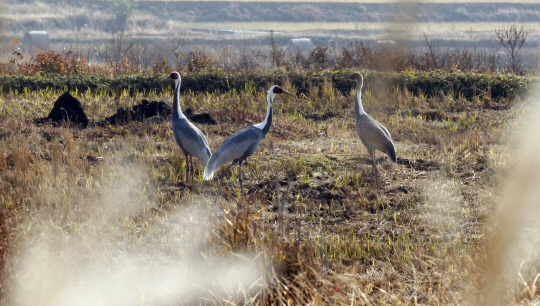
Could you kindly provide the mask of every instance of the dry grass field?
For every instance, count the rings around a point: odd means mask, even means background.
[[[491,14],[467,5],[435,18],[462,16],[466,22],[378,22],[376,18],[390,18],[374,8],[362,17],[372,22],[325,22],[324,7],[299,0],[286,19],[304,13],[296,22],[263,19],[268,3],[243,7],[243,0],[214,9],[201,2],[194,11],[142,0],[125,15],[93,0],[76,7],[69,2],[25,1],[3,6],[8,42],[2,45],[0,112],[0,305],[439,305],[539,305],[540,251],[539,158],[537,95],[516,96],[533,85],[540,64],[535,40],[540,26],[534,6],[519,8],[499,4],[490,21],[507,14],[523,21],[530,35],[514,70],[505,53],[476,43],[491,44],[495,28],[510,28],[511,22],[468,22]],[[192,108],[195,113],[209,112],[218,125],[197,125],[207,137],[213,153],[229,135],[265,119],[266,91],[258,89],[271,79],[299,98],[277,97],[274,102],[274,121],[267,136],[242,168],[246,208],[241,210],[237,165],[225,177],[223,187],[217,191],[218,180],[202,181],[203,165],[195,160],[195,183],[193,189],[184,184],[186,162],[172,135],[170,118],[153,118],[121,125],[57,126],[36,123],[32,118],[45,117],[62,91],[47,86],[97,89],[70,92],[79,99],[91,122],[98,122],[122,109],[139,104],[143,100],[172,102],[172,91],[154,84],[173,69],[183,74],[182,109]],[[381,189],[377,190],[369,156],[355,130],[352,93],[345,95],[340,75],[351,69],[361,69],[369,82],[363,92],[364,109],[389,129],[397,149],[396,165],[377,151]],[[49,28],[52,52],[18,52],[25,29]],[[285,44],[290,37],[311,37],[320,45],[307,55],[286,53]],[[386,49],[373,46],[378,38],[394,38],[406,32],[408,41],[420,41],[421,47]],[[437,46],[439,39],[450,44],[452,38],[467,43],[467,48]],[[472,3],[464,0],[436,0],[423,3]],[[395,72],[406,81],[389,86]],[[327,2],[372,3],[397,1],[323,1]],[[248,30],[230,35],[218,29]],[[532,0],[507,2],[535,4]],[[278,31],[257,33],[249,30]]]
[[[2,305],[72,305],[77,304],[132,305],[236,304],[359,305],[432,305],[483,304],[490,299],[482,288],[490,246],[498,233],[492,219],[502,196],[507,171],[515,166],[512,147],[506,144],[523,130],[517,129],[527,109],[524,102],[506,100],[492,101],[488,95],[469,101],[450,96],[428,98],[392,89],[377,96],[364,92],[365,110],[391,130],[399,159],[397,165],[378,154],[382,187],[379,193],[374,186],[369,156],[355,133],[351,96],[343,96],[326,83],[297,100],[278,97],[274,103],[275,118],[269,134],[243,168],[247,210],[239,211],[236,167],[227,176],[217,204],[213,204],[217,181],[202,181],[203,166],[196,161],[196,182],[192,191],[183,184],[185,159],[173,140],[170,123],[143,122],[114,127],[90,127],[84,130],[69,127],[35,126],[30,118],[45,116],[59,93],[50,90],[0,95],[0,223],[1,293]],[[220,122],[214,126],[198,125],[208,138],[213,152],[229,134],[263,120],[266,107],[264,92],[247,91],[218,94],[186,94],[181,97],[183,110],[190,106],[197,112],[208,112]],[[502,291],[501,304],[532,305],[540,301],[534,285],[539,260],[533,256],[523,261],[520,273],[511,269],[509,286]],[[115,112],[116,108],[137,104],[144,97],[124,94],[74,93],[81,101],[90,119],[98,121]],[[148,100],[172,101],[171,91],[160,95],[152,94]],[[300,114],[328,114],[332,116],[309,119]],[[283,88],[295,92],[287,79],[282,81]]]

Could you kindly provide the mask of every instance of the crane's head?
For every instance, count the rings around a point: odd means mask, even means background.
[[[295,95],[287,91],[276,85],[273,85],[268,91],[268,96],[272,96],[284,94],[289,95],[296,97]]]
[[[363,77],[360,73],[356,72],[350,75],[350,76],[345,79],[347,80],[351,80],[356,82],[359,88],[363,86]]]
[[[180,74],[177,72],[172,72],[169,76],[163,79],[164,80],[172,80],[176,82],[177,80],[180,81],[181,79]]]

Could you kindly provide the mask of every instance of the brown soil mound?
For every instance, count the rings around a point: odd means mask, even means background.
[[[186,117],[191,121],[195,123],[211,125],[216,125],[217,123],[212,117],[209,113],[195,114],[194,114],[192,109],[188,108],[185,112]]]
[[[69,92],[66,92],[58,98],[54,104],[53,108],[50,112],[48,116],[43,118],[35,118],[34,121],[38,124],[42,124],[46,122],[50,121],[56,126],[64,124],[72,124],[80,126],[86,128],[89,121],[85,113],[79,100],[73,97]]]
[[[117,113],[109,117],[102,121],[95,123],[99,126],[110,125],[123,125],[129,122],[134,121],[142,122],[146,119],[154,117],[159,120],[165,120],[169,118],[172,112],[171,108],[166,102],[162,101],[154,101],[150,102],[145,99],[140,103],[134,106],[131,109],[127,108],[120,108]]]

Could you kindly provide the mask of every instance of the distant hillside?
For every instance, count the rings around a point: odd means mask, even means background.
[[[337,3],[315,2],[259,2],[211,1],[189,2],[159,1],[138,1],[138,8],[140,12],[149,13],[160,18],[170,18],[175,15],[178,21],[203,22],[274,21],[297,22],[380,22],[414,20],[424,22],[450,21],[463,22],[535,22],[540,21],[540,3],[529,3],[525,4],[511,3],[439,3],[409,4],[408,14],[404,14],[404,3]]]
[[[112,1],[75,1],[62,4],[42,3],[37,14],[36,7],[18,3],[7,8],[14,12],[4,16],[12,32],[34,29],[54,29],[79,30],[83,27],[101,31],[109,31],[113,28],[129,28],[135,25],[158,31],[168,26],[167,23],[173,22],[177,24],[199,22],[379,22],[402,21],[437,22],[540,22],[540,3],[431,3],[421,4],[371,3],[286,2],[271,2],[201,1],[197,2],[153,1],[137,1],[137,7],[131,14],[126,24],[118,24]]]

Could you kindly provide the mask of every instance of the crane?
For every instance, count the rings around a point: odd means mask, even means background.
[[[243,189],[241,168],[244,160],[254,153],[260,142],[269,131],[272,121],[273,100],[276,95],[286,94],[296,96],[282,89],[281,87],[274,85],[267,91],[267,113],[263,122],[253,125],[234,134],[228,137],[211,157],[204,171],[204,180],[208,180],[212,178],[214,174],[222,165],[232,162],[221,175],[218,191],[221,189],[222,181],[224,176],[236,162],[239,166],[239,180],[243,207]]]
[[[193,125],[181,111],[179,95],[181,84],[181,78],[179,72],[173,72],[163,80],[173,80],[175,83],[172,116],[172,128],[175,140],[181,149],[186,159],[186,187],[188,184],[189,168],[189,163],[191,163],[191,185],[193,186],[194,175],[193,156],[206,166],[212,154],[209,147],[208,142],[204,134],[194,125]]]
[[[364,111],[361,100],[361,92],[363,84],[363,76],[359,73],[354,73],[345,79],[356,81],[356,93],[354,105],[356,124],[356,129],[361,141],[368,151],[372,159],[373,171],[375,172],[377,188],[379,191],[378,170],[375,158],[375,150],[378,150],[384,153],[395,163],[397,162],[396,152],[389,131],[380,123],[372,118]]]

